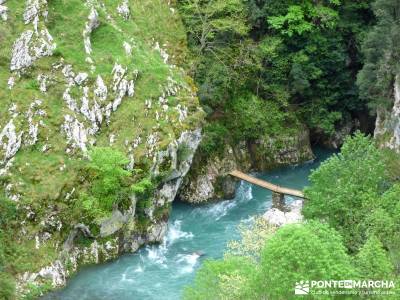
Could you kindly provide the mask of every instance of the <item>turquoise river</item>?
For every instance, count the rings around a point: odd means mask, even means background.
[[[194,277],[196,271],[205,259],[221,258],[228,242],[238,238],[237,226],[242,222],[251,222],[254,217],[264,213],[271,205],[271,192],[244,182],[239,182],[235,199],[223,201],[201,206],[194,206],[178,202],[174,203],[171,215],[167,234],[162,244],[144,247],[136,253],[125,255],[112,262],[101,265],[86,267],[79,271],[77,275],[70,279],[66,287],[58,292],[51,293],[41,299],[45,300],[151,300],[175,300],[180,299],[184,286],[190,284]],[[308,176],[312,169],[316,168],[320,162],[328,157],[332,153],[318,148],[315,152],[318,158],[314,161],[297,166],[284,168],[261,174],[255,174],[259,177],[280,185],[300,189],[308,185]],[[196,252],[205,254],[200,257]]]

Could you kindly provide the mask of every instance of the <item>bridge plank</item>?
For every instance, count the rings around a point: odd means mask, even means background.
[[[260,179],[254,177],[237,170],[235,170],[229,173],[230,175],[246,181],[250,183],[254,184],[272,191],[277,193],[289,195],[297,197],[304,198],[304,194],[302,191],[283,187],[276,185],[264,180]]]

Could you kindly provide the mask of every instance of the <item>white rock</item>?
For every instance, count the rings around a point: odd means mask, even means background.
[[[63,96],[64,101],[67,103],[68,108],[72,111],[78,111],[78,106],[76,101],[72,97],[70,94],[70,89],[69,87],[64,91]]]
[[[54,262],[49,266],[43,268],[39,271],[37,275],[45,279],[50,279],[52,283],[52,286],[55,287],[65,285],[67,276],[65,268],[61,261],[57,260]]]
[[[74,79],[74,81],[77,83],[75,84],[81,85],[87,80],[88,76],[88,74],[84,72],[82,72],[78,74]]]
[[[15,126],[12,118],[3,129],[0,134],[0,148],[3,148],[4,152],[4,159],[0,160],[0,164],[1,163],[10,159],[17,153],[21,146],[23,132],[21,131],[18,135]]]
[[[40,243],[39,236],[36,235],[35,238],[35,248],[38,249],[40,248]]]
[[[75,84],[74,77],[75,79],[75,74],[72,69],[72,66],[70,65],[65,65],[62,70],[62,72],[64,76],[67,80],[69,85],[71,86]]]
[[[135,84],[133,80],[132,80],[128,82],[127,93],[129,97],[133,97],[135,92]]]
[[[132,54],[132,47],[128,42],[124,42],[123,45],[124,48],[127,55],[127,56],[131,56]]]
[[[105,85],[103,80],[101,76],[99,74],[96,81],[96,87],[94,91],[94,92],[96,96],[99,100],[104,101],[107,99],[108,91],[107,86]]]
[[[179,122],[181,123],[187,118],[188,114],[188,110],[186,106],[181,106],[181,104],[178,104],[176,107],[177,112],[178,110],[179,116]]]
[[[33,145],[37,143],[38,139],[39,127],[39,125],[44,126],[43,122],[41,122],[41,120],[35,122],[34,119],[35,116],[42,116],[42,117],[46,115],[46,112],[40,109],[40,105],[42,104],[42,100],[37,100],[32,103],[31,104],[29,109],[26,115],[28,122],[29,131],[28,132],[28,137],[25,142],[25,143],[29,145]]]
[[[92,7],[92,9],[88,17],[88,21],[86,23],[85,28],[83,32],[84,44],[85,50],[88,55],[90,55],[92,51],[92,49],[90,37],[92,32],[100,25],[98,13],[96,9]]]
[[[8,80],[8,84],[7,82],[8,87],[10,90],[14,87],[15,83],[15,79],[12,75]]]
[[[0,5],[0,17],[3,21],[7,21],[8,17],[7,12],[8,14],[8,8],[6,6]]]
[[[119,5],[117,8],[118,13],[126,20],[128,20],[130,16],[130,10],[128,0],[123,0]]]
[[[67,142],[71,144],[76,148],[80,148],[86,154],[87,150],[86,144],[88,140],[87,137],[87,132],[83,124],[81,123],[75,118],[69,115],[65,115],[64,118],[65,120],[63,126],[62,124],[62,129],[65,133],[67,137]]]
[[[167,65],[169,57],[169,56],[165,50],[161,48],[158,42],[157,41],[154,47],[155,50],[159,51],[162,58],[165,64],[166,63]]]
[[[377,109],[377,117],[375,127],[374,136],[376,139],[380,139],[380,136],[386,136],[390,138],[381,146],[387,147],[396,151],[400,153],[400,75],[395,76],[394,91],[394,103],[391,111],[386,111],[383,109]]]
[[[50,56],[52,55],[54,50],[56,49],[56,45],[53,41],[52,37],[47,29],[42,29],[44,30],[41,30],[36,42],[33,46],[33,50],[36,55],[35,54],[35,59],[37,59],[41,57]]]
[[[44,93],[47,92],[47,82],[48,78],[47,76],[43,74],[39,74],[37,79],[39,82],[39,87],[40,91]]]
[[[23,17],[25,24],[28,24],[32,22],[37,24],[40,13],[42,10],[42,15],[45,16],[47,15],[47,1],[45,0],[27,0],[27,3],[25,11]]]
[[[114,143],[115,141],[115,134],[111,134],[109,138],[109,143],[111,147]]]
[[[287,224],[295,223],[299,223],[303,221],[303,217],[301,213],[303,202],[302,200],[295,200],[289,205],[288,206],[289,211],[288,212],[284,212],[276,208],[272,208],[267,211],[263,216],[263,218],[273,225],[280,226]]]
[[[29,30],[24,32],[21,35],[14,44],[12,51],[11,65],[10,67],[11,71],[21,69],[25,67],[29,67],[32,63],[34,59],[33,58],[30,54],[29,47],[29,45],[33,35],[33,31]]]
[[[33,30],[28,30],[22,33],[21,35],[13,45],[11,62],[10,67],[10,71],[20,70],[28,67],[32,65],[34,61],[42,57],[51,56],[56,47],[56,43],[53,43],[53,39],[47,30],[48,29],[42,29],[38,34],[34,34]]]
[[[82,72],[77,75],[76,76],[74,79],[77,85],[80,85],[86,81],[87,78],[88,80],[89,75],[86,73]]]

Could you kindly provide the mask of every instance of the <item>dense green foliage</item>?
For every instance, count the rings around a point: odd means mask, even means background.
[[[354,278],[358,275],[351,264],[340,236],[337,232],[326,225],[315,222],[311,222],[304,225],[288,225],[283,227],[270,239],[261,253],[260,274],[256,285],[260,290],[260,294],[259,299],[289,299],[293,297],[293,283],[306,279],[315,280],[324,280],[348,278]]]
[[[234,138],[237,140],[248,140],[255,139],[261,135],[269,133],[278,133],[281,128],[283,123],[286,121],[296,122],[296,120],[290,120],[289,114],[281,112],[278,105],[273,102],[267,102],[252,94],[246,95],[239,95],[230,102],[228,106],[230,119],[236,121],[226,124],[226,127]]]
[[[216,261],[206,261],[198,272],[195,280],[193,286],[187,287],[184,293],[184,299],[196,300],[211,299],[247,299],[254,299],[253,297],[257,292],[251,289],[251,279],[256,267],[248,258],[236,256],[228,256],[224,260]]]
[[[140,181],[132,186],[132,191],[136,197],[136,212],[139,218],[144,218],[146,209],[148,209],[152,204],[152,198],[155,187],[155,186],[151,179],[149,178],[145,178]]]
[[[365,112],[365,101],[359,99],[356,76],[362,66],[361,43],[374,18],[370,6],[371,1],[324,0],[320,1],[305,0],[301,1],[286,0],[278,1],[253,0],[249,1],[237,0],[179,0],[178,5],[187,29],[193,60],[193,73],[199,88],[199,97],[209,116],[209,121],[220,125],[206,127],[205,133],[208,150],[213,143],[215,129],[224,126],[230,129],[229,126],[253,132],[249,138],[271,135],[290,127],[291,121],[298,118],[314,130],[332,134],[339,124]],[[266,132],[258,127],[268,128],[269,123],[263,123],[263,117],[274,115],[278,129],[274,126]],[[241,122],[249,109],[257,123]],[[247,100],[247,105],[238,119],[234,109]],[[231,138],[235,140],[246,136],[239,136],[233,132]],[[258,99],[254,105],[254,99]]]
[[[380,280],[383,278],[391,278],[393,271],[393,266],[389,258],[387,252],[383,248],[382,244],[375,236],[371,236],[363,246],[360,250],[356,257],[356,264],[360,271],[360,274],[366,279],[371,279]]]
[[[343,236],[347,246],[351,249],[355,250],[361,245],[365,239],[369,225],[364,221],[371,212],[371,208],[380,204],[375,203],[382,193],[388,178],[385,166],[381,152],[377,149],[372,140],[360,134],[356,134],[353,138],[348,138],[342,148],[340,153],[331,157],[320,166],[318,170],[314,171],[310,177],[312,185],[305,192],[308,199],[305,204],[303,212],[306,218],[316,218],[324,220],[329,223],[332,227],[337,228]]]
[[[254,261],[245,256],[228,254],[223,260],[207,261],[200,269],[192,286],[185,290],[185,299],[293,299],[294,295],[294,283],[306,279],[329,279],[352,278],[357,276],[357,271],[346,252],[340,236],[336,231],[318,222],[311,222],[304,225],[300,224],[288,225],[278,229],[276,233],[263,238],[264,245],[260,250],[260,260]],[[253,232],[253,237],[257,238],[258,229]]]
[[[83,192],[77,203],[78,209],[83,208],[87,215],[94,219],[100,219],[111,213],[114,205],[121,204],[122,201],[129,199],[130,187],[130,176],[133,174],[129,171],[125,170],[125,166],[130,162],[124,154],[114,149],[107,147],[94,147],[89,153],[89,159],[84,169],[86,177],[90,184],[89,193]]]
[[[400,70],[399,66],[400,56],[400,25],[399,21],[400,15],[400,2],[396,0],[376,0],[373,4],[373,10],[377,18],[377,24],[369,31],[362,48],[365,56],[364,65],[362,70],[358,75],[358,83],[362,97],[368,100],[373,108],[386,107],[390,105],[393,100],[392,96],[393,84],[396,75]]]
[[[312,185],[304,191],[308,198],[303,209],[303,213],[306,218],[323,220],[339,231],[343,237],[346,245],[352,252],[357,251],[369,237],[378,237],[393,258],[394,262],[398,265],[399,248],[400,242],[399,238],[400,226],[399,220],[400,206],[398,199],[399,191],[399,185],[393,183],[387,171],[387,161],[384,157],[382,151],[376,148],[375,144],[371,139],[360,134],[356,134],[353,138],[348,138],[342,148],[341,153],[332,157],[322,164],[319,169],[313,172],[310,178]]]
[[[307,199],[303,208],[303,214],[308,219],[304,223],[287,225],[275,230],[266,222],[257,221],[246,230],[241,229],[242,240],[231,243],[228,251],[223,260],[209,261],[201,267],[192,286],[185,290],[185,299],[210,299],[210,295],[218,295],[217,299],[291,299],[299,296],[294,296],[294,284],[303,280],[332,280],[354,279],[397,280],[399,275],[400,257],[400,186],[389,172],[387,152],[377,148],[374,141],[358,132],[353,137],[347,138],[339,154],[333,156],[321,164],[310,176],[311,186],[305,190]],[[317,295],[315,299],[332,299],[330,295]]]

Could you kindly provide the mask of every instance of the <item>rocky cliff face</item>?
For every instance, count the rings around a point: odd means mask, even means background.
[[[13,273],[17,280],[18,294],[22,295],[34,290],[63,285],[68,277],[82,264],[103,262],[125,251],[136,251],[141,244],[161,241],[165,231],[169,204],[173,201],[184,176],[188,172],[195,151],[201,139],[201,125],[203,113],[199,106],[192,82],[181,67],[186,53],[185,33],[173,7],[165,1],[151,0],[136,1],[122,0],[66,0],[54,1],[40,0],[12,1],[0,0],[0,184],[0,194],[15,202],[20,226],[13,235],[19,251]],[[133,196],[129,207],[115,207],[112,213],[100,223],[92,223],[85,218],[70,213],[80,195],[87,189],[87,180],[80,173],[80,163],[88,159],[88,151],[95,146],[110,147],[126,154],[130,161],[126,168],[130,170],[140,168],[146,176],[160,177],[144,222],[139,223],[135,213],[136,203]]]
[[[394,100],[393,107],[390,109],[381,108],[377,110],[377,114],[376,125],[374,135],[378,142],[383,146],[394,150],[400,153],[400,75],[397,75],[395,79],[393,91],[393,96]]]
[[[185,178],[184,183],[179,193],[179,198],[185,202],[196,203],[206,202],[212,200],[233,198],[235,194],[236,180],[227,174],[231,171],[237,169],[244,172],[253,171],[263,171],[282,166],[300,163],[314,158],[310,145],[309,132],[304,128],[298,128],[294,134],[289,134],[274,138],[266,136],[255,141],[249,142],[243,141],[234,145],[226,145],[222,155],[217,155],[204,159],[201,153],[197,153],[194,158],[193,167]]]

